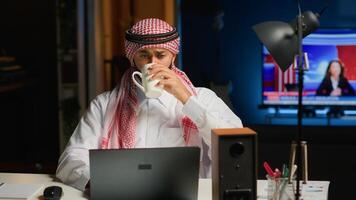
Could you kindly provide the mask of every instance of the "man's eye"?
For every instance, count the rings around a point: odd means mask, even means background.
[[[149,56],[146,54],[141,54],[140,57],[143,58],[147,58]]]
[[[157,58],[162,58],[166,56],[163,54],[159,54],[158,53]]]

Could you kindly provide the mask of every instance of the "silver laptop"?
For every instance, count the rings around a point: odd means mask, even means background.
[[[95,150],[90,150],[90,199],[111,200],[111,199],[120,200],[158,200],[162,199],[169,200],[197,200],[199,173],[199,165],[200,151],[199,147],[173,147],[171,148],[157,148],[125,149]]]

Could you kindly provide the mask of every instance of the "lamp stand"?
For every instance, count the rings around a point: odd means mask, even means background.
[[[297,36],[298,54],[298,62],[297,66],[298,74],[298,110],[297,119],[298,117],[297,126],[297,146],[296,150],[297,164],[300,166],[295,170],[297,170],[296,186],[295,200],[299,200],[301,196],[300,185],[300,180],[302,173],[301,167],[302,159],[302,128],[303,106],[302,101],[303,97],[304,75],[303,60],[303,56],[304,56],[302,43],[303,33],[303,21],[300,7],[300,3],[298,0],[298,4],[299,12],[297,22],[297,30],[298,38]]]

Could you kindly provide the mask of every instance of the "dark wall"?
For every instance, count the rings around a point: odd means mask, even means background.
[[[180,66],[191,79],[194,85],[209,87],[209,83],[212,81],[216,82],[221,81],[225,84],[225,80],[218,78],[224,74],[219,70],[220,52],[220,42],[219,38],[221,37],[222,19],[220,16],[222,9],[219,2],[214,0],[210,1],[204,1],[204,4],[200,1],[182,1],[180,6],[182,23],[182,52],[183,66]]]
[[[11,163],[20,163],[20,165],[9,165],[15,167],[11,170],[15,170],[16,166],[26,166],[31,163],[38,163],[37,168],[40,169],[47,163],[56,163],[58,158],[58,111],[57,88],[56,35],[56,15],[55,1],[39,0],[22,1],[20,0],[9,0],[0,2],[0,48],[5,49],[8,55],[16,57],[16,62],[25,68],[27,73],[24,86],[17,89],[0,93],[0,107],[1,111],[0,122],[1,126],[0,155],[0,164]],[[33,170],[29,167],[21,171]]]

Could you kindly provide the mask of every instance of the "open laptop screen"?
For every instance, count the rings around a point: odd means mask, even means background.
[[[156,200],[160,199],[181,200],[196,200],[198,191],[200,149],[197,147],[171,147],[169,148],[157,148],[125,149],[95,150],[90,150],[90,169],[91,199],[116,199],[135,200],[141,199]]]

